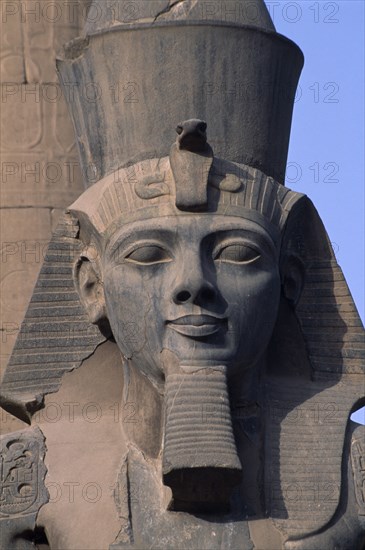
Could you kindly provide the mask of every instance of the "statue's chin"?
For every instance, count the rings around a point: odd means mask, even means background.
[[[167,367],[165,391],[165,430],[163,452],[163,482],[171,488],[173,495],[172,509],[178,510],[208,512],[228,511],[231,494],[234,488],[240,481],[242,468],[237,453],[232,426],[229,398],[225,366],[194,365],[190,367],[186,365]]]

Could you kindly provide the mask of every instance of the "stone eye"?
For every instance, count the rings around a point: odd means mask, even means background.
[[[219,250],[214,256],[214,260],[220,262],[224,262],[236,264],[241,264],[250,263],[256,261],[260,256],[259,252],[253,248],[247,245],[239,244],[232,244],[224,247]]]
[[[157,245],[151,245],[144,245],[139,247],[135,249],[126,256],[125,260],[129,262],[140,264],[150,265],[160,263],[165,263],[171,261],[172,259],[169,253],[163,248]]]

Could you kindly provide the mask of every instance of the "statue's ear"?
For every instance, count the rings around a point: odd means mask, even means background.
[[[302,261],[297,255],[287,255],[283,261],[282,260],[281,269],[282,291],[284,296],[294,308],[297,304],[301,295],[304,283],[304,279],[305,269]]]
[[[91,323],[102,326],[107,322],[106,307],[105,302],[104,291],[99,268],[97,262],[91,258],[86,253],[81,255],[74,266],[73,275],[75,286],[80,298],[80,300],[86,311]]]

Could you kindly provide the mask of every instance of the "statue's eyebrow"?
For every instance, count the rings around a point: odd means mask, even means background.
[[[236,226],[233,226],[229,228],[219,228],[205,238],[212,236],[218,240],[222,240],[222,241],[228,237],[233,240],[238,237],[258,245],[258,246],[272,255],[277,256],[277,248],[272,240],[269,235],[265,235],[261,232]]]
[[[111,256],[122,246],[127,246],[141,240],[151,240],[155,239],[164,241],[171,245],[176,238],[176,229],[160,228],[144,228],[138,229],[132,228],[128,231],[123,230],[116,235],[112,237],[107,246],[108,255]]]

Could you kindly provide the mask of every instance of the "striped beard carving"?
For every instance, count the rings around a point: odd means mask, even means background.
[[[165,484],[171,488],[173,495],[172,509],[180,511],[209,513],[214,512],[228,512],[230,508],[229,502],[234,487],[240,482],[242,469],[236,448],[232,425],[229,399],[225,367],[205,367],[185,367],[179,372],[168,373],[166,377],[165,396],[165,427],[163,461],[163,479]]]

